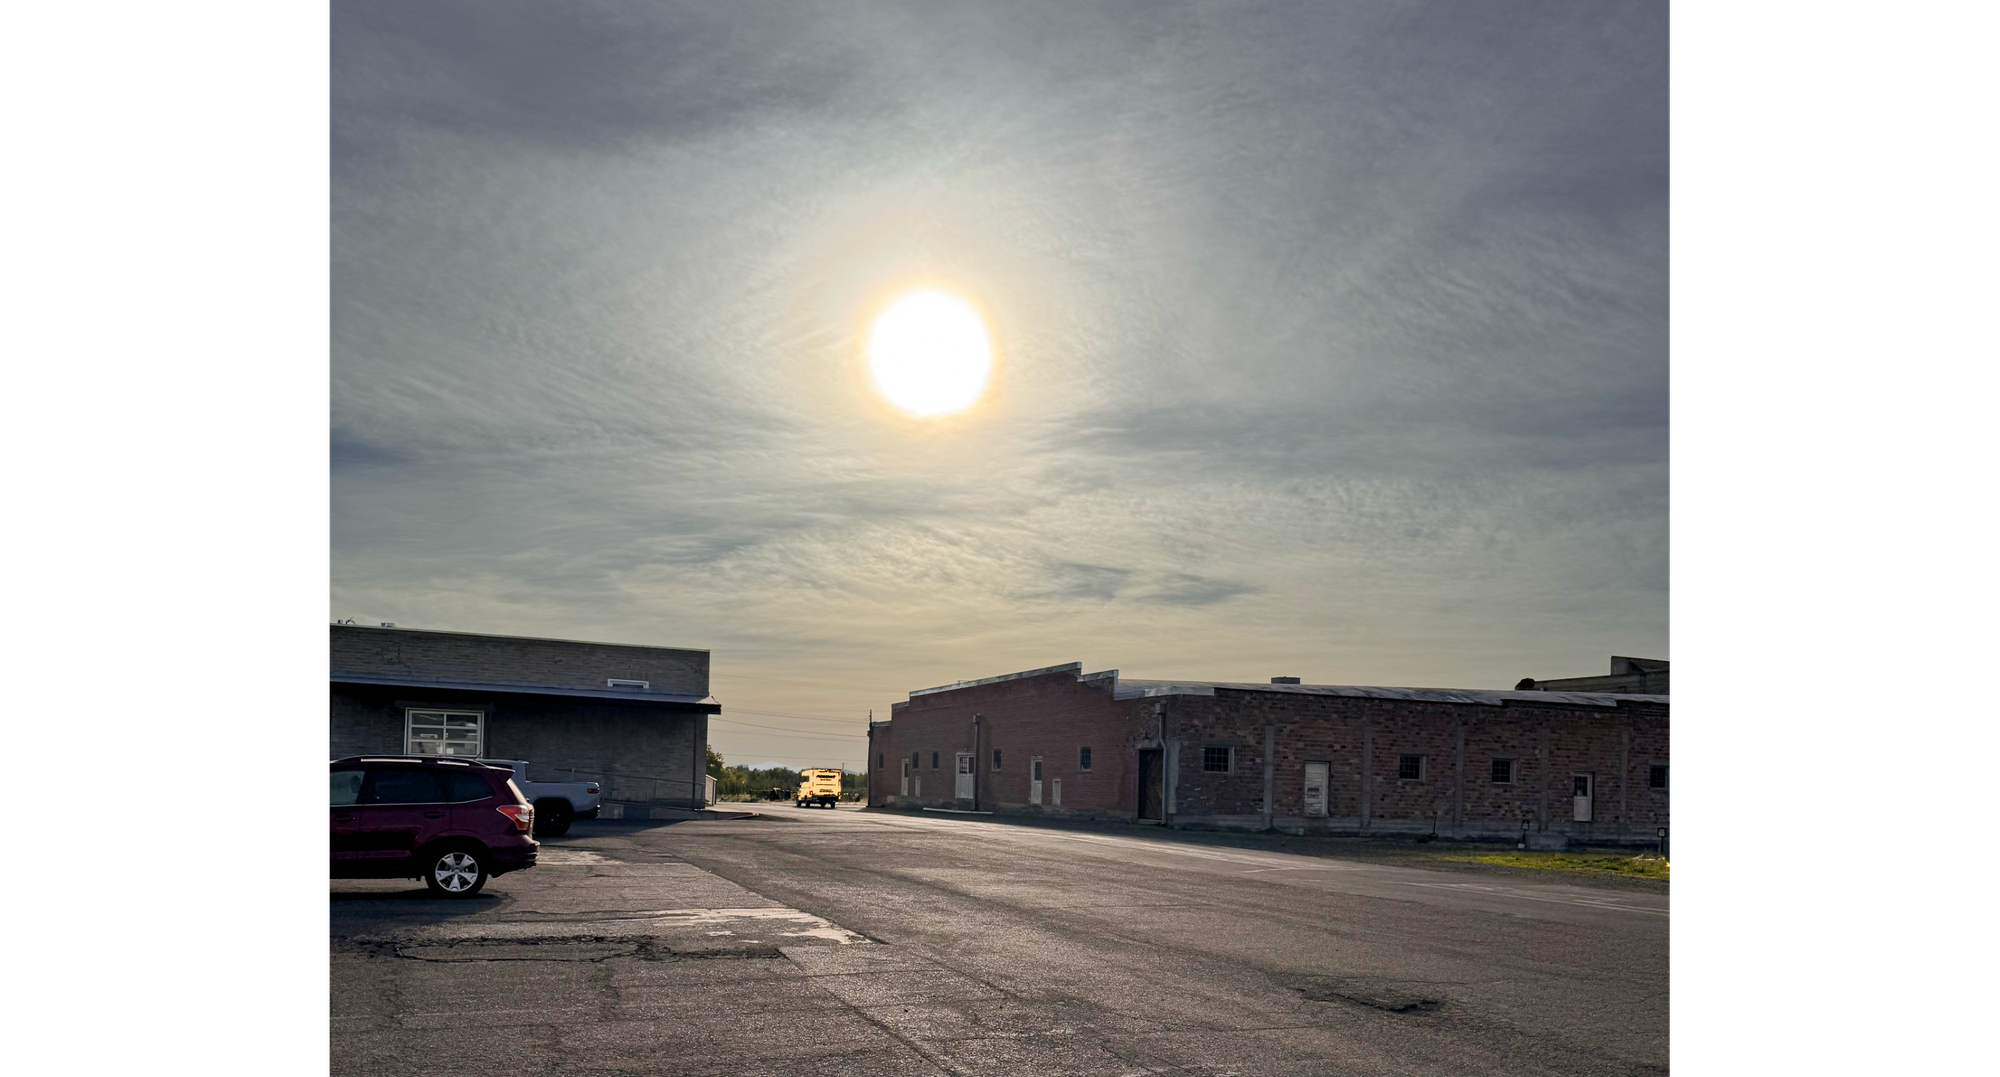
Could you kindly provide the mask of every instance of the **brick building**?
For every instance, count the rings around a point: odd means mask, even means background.
[[[331,757],[365,754],[445,754],[529,760],[531,779],[600,781],[606,817],[645,815],[650,808],[698,808],[705,804],[707,719],[721,708],[708,694],[709,651],[699,650],[337,624],[330,626]]]
[[[1165,825],[1349,834],[1435,833],[1439,836],[1515,840],[1526,825],[1531,844],[1649,842],[1668,819],[1668,699],[1665,695],[1428,689],[1307,685],[1282,677],[1270,684],[1127,679],[1114,670],[1088,674],[1072,663],[917,691],[870,728],[871,805],[1061,815],[1158,822]]]

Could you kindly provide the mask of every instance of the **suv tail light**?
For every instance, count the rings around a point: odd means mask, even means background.
[[[601,791],[597,783],[589,783],[586,788],[586,792],[590,794],[597,794]]]
[[[531,806],[518,804],[497,806],[497,811],[510,819],[514,824],[517,831],[524,833],[531,831],[533,823],[534,810]]]

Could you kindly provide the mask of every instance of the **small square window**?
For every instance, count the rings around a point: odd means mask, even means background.
[[[1650,768],[1648,784],[1649,788],[1664,789],[1668,788],[1668,764],[1652,764]]]
[[[939,769],[939,753],[933,750],[931,764],[932,769]]]
[[[1079,765],[1080,770],[1087,770],[1091,769],[1092,748],[1085,746],[1080,748]]]
[[[1425,756],[1419,754],[1415,755],[1406,754],[1400,757],[1398,780],[1423,780]]]
[[[1226,773],[1231,770],[1231,762],[1232,748],[1225,746],[1206,746],[1203,751],[1203,771],[1208,772],[1221,772]]]
[[[1002,750],[995,748],[992,753],[992,769],[997,771],[1001,769],[1002,763]]]
[[[1496,758],[1491,761],[1491,781],[1495,784],[1511,784],[1513,780],[1513,759]]]

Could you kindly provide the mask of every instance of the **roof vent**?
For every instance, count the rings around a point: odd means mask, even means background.
[[[393,628],[397,626],[391,622],[381,622],[379,627],[388,628]]]
[[[1270,683],[1275,684],[1288,684],[1295,685],[1301,683],[1300,678],[1293,676],[1281,676],[1279,677],[1272,677]]]

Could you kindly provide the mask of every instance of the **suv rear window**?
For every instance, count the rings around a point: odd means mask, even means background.
[[[484,777],[474,773],[453,770],[440,775],[444,780],[448,801],[455,803],[482,800],[491,797],[494,793]]]
[[[396,804],[439,803],[445,800],[440,774],[434,770],[415,768],[382,768],[370,767],[358,803],[365,804]]]

